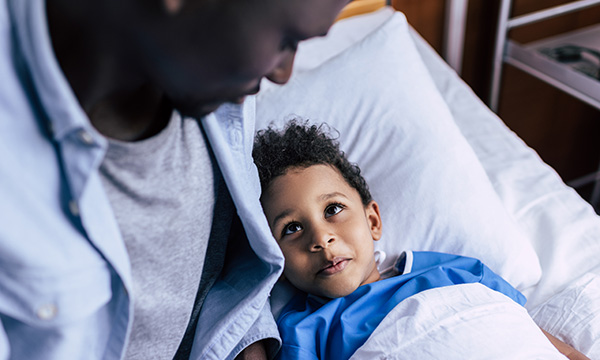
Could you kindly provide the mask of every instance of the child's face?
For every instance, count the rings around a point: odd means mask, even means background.
[[[346,296],[362,285],[379,280],[379,275],[374,259],[374,240],[379,240],[381,233],[381,221],[377,204],[373,201],[365,207],[357,191],[346,182],[339,171],[328,165],[315,165],[307,168],[291,168],[285,174],[274,179],[263,194],[262,202],[271,230],[278,242],[286,259],[284,275],[292,284],[301,290],[315,295],[333,298]]]

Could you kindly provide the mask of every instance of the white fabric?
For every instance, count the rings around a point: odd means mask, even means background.
[[[365,343],[351,358],[355,360],[374,359],[396,360],[405,359],[444,359],[448,360],[479,359],[493,360],[538,359],[566,359],[549,341],[529,316],[527,311],[509,298],[480,284],[464,284],[427,290],[411,297],[400,303],[384,319]]]
[[[501,200],[533,245],[540,260],[543,272],[542,280],[534,287],[523,291],[528,298],[527,309],[533,309],[590,270],[600,265],[600,219],[589,204],[585,201],[571,188],[565,185],[556,172],[546,164],[492,112],[483,104],[471,90],[425,42],[413,33],[417,47],[438,88],[449,107],[459,128],[476,153]]]
[[[538,325],[593,359],[600,359],[600,219],[589,204],[582,199],[574,190],[565,185],[557,173],[540,159],[538,155],[519,138],[473,94],[469,87],[442,61],[426,43],[415,34],[418,48],[440,91],[449,105],[458,126],[475,151],[508,211],[512,214],[534,246],[543,270],[541,281],[536,286],[523,290],[528,299],[527,307]]]
[[[295,115],[315,123],[325,122],[340,132],[339,141],[350,160],[359,164],[381,209],[383,221],[383,237],[375,246],[390,256],[383,264],[384,268],[405,249],[441,251],[478,258],[517,288],[522,289],[535,285],[541,276],[537,257],[530,244],[507,213],[491,185],[477,158],[455,124],[449,110],[432,81],[410,37],[405,17],[400,13],[395,13],[381,27],[341,53],[313,69],[295,72],[288,84],[281,87],[270,86],[262,89],[257,98],[257,128],[265,127],[272,121],[280,126]],[[315,45],[314,51],[327,46],[325,42]],[[303,56],[300,48],[299,59]]]
[[[568,288],[554,296],[541,306],[532,312],[532,317],[540,326],[566,343],[576,348],[587,355],[591,359],[600,359],[600,275],[596,273],[587,273]]]

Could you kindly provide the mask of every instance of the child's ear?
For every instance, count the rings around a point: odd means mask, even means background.
[[[382,223],[378,205],[373,199],[365,208],[365,212],[368,224],[369,224],[372,237],[374,241],[380,240],[382,233]]]

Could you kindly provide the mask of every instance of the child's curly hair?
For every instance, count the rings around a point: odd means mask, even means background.
[[[326,134],[330,129],[327,124],[317,125],[309,125],[307,121],[303,123],[297,120],[292,120],[280,131],[270,127],[257,133],[254,143],[253,158],[258,169],[261,185],[263,191],[267,188],[273,179],[286,173],[288,169],[296,167],[304,168],[319,164],[327,164],[338,170],[349,185],[358,191],[362,201],[365,206],[372,200],[371,194],[358,166],[349,162],[344,153],[339,148],[339,142]]]

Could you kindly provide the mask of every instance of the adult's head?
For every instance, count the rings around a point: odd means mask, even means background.
[[[348,0],[86,0],[48,0],[50,27],[54,45],[63,69],[85,108],[115,93],[126,91],[142,86],[150,86],[155,91],[164,95],[178,110],[187,115],[199,116],[215,110],[220,104],[230,101],[241,101],[245,95],[255,93],[263,76],[277,83],[285,83],[289,78],[298,41],[312,37],[324,35]]]

